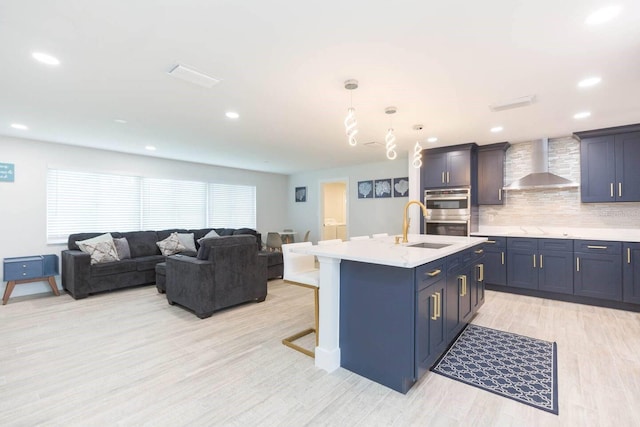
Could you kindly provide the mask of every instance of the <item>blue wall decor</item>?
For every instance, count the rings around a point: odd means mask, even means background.
[[[0,163],[0,182],[14,182],[15,174],[15,169],[14,164],[10,163]]]

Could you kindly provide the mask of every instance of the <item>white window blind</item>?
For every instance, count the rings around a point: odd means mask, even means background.
[[[183,228],[187,229],[204,228],[206,223],[207,207],[207,184],[203,182],[183,181],[164,179],[155,179],[143,178],[143,188],[142,193],[143,207],[142,224],[144,229],[151,230],[159,230],[173,228]]]
[[[218,228],[218,227],[231,228],[256,228],[256,186],[220,184],[209,183],[209,207],[208,226]]]
[[[66,242],[69,234],[83,232],[131,231],[140,229],[140,177],[124,176],[55,170],[48,170],[47,185],[47,242],[52,243]]]

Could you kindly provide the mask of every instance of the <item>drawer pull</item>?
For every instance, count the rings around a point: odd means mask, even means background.
[[[627,263],[630,264],[631,262],[631,252],[630,248],[627,248]]]
[[[442,175],[442,183],[445,183],[445,173],[443,170]]]
[[[432,311],[433,315],[431,316],[431,320],[437,320],[437,297],[434,293],[431,297],[433,301],[433,307]]]
[[[588,245],[587,248],[590,249],[605,249],[605,250],[609,247],[605,246],[593,245]]]
[[[447,181],[445,182],[449,183],[450,181],[449,177],[450,178],[449,172],[447,170]]]
[[[540,258],[539,261],[539,268],[542,269],[543,267],[543,257],[541,253],[539,257]]]
[[[622,184],[620,181],[618,184],[618,197],[622,197]]]
[[[434,277],[440,274],[442,270],[438,269],[431,272],[427,272],[426,274],[431,277]]]
[[[493,244],[497,243],[496,242],[495,240],[487,240],[486,243]]]
[[[476,279],[480,282],[484,281],[484,264],[479,264],[477,265],[478,269],[478,279]]]
[[[505,253],[503,252],[501,252],[501,264],[504,265],[505,263]]]
[[[441,306],[442,308],[441,300],[441,296],[440,292],[436,292],[437,302],[437,307],[436,305],[437,311],[437,318],[440,318],[441,316]]]
[[[475,250],[474,253],[477,254],[481,254],[483,253],[483,249],[477,249],[479,250]]]
[[[536,258],[535,254],[532,255],[533,259],[533,268],[536,268]]]
[[[580,258],[578,257],[576,257],[576,271],[579,272],[580,270]]]
[[[613,198],[614,196],[614,183],[610,183],[610,197]]]
[[[501,201],[502,199],[502,190],[500,189],[498,189],[498,200]]]

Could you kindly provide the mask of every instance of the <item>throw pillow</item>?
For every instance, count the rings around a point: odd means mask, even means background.
[[[130,249],[127,239],[123,237],[124,238],[117,238],[113,239],[119,259],[122,260],[131,258]]]
[[[196,248],[195,244],[194,235],[193,233],[179,233],[177,234],[181,244],[186,248],[186,252],[194,253],[196,252]]]
[[[201,243],[202,240],[207,238],[216,237],[220,237],[218,233],[214,230],[209,231],[206,235],[199,239],[198,238],[198,243]]]
[[[113,239],[110,233],[107,233],[99,236],[81,241],[76,241],[76,243],[80,249],[82,251],[89,254],[91,258],[91,264],[95,264],[109,262],[118,261],[119,259]]]
[[[163,256],[167,256],[175,254],[185,250],[185,246],[181,244],[177,233],[173,232],[170,236],[165,239],[161,241],[156,243],[160,250]]]

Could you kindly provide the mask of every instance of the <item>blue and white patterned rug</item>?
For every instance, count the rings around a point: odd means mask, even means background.
[[[557,362],[557,347],[556,343],[531,338],[515,334],[469,324],[449,349],[431,369],[435,372],[442,375],[518,401],[558,415]]]

